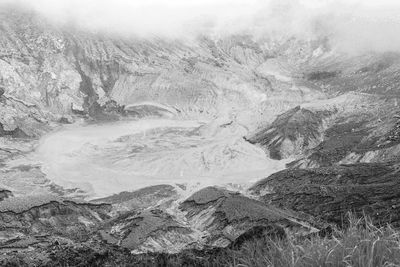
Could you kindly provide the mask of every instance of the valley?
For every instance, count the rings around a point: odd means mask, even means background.
[[[398,103],[400,96],[400,55],[396,52],[370,52],[354,55],[335,50],[325,35],[312,39],[259,37],[243,34],[214,37],[200,35],[194,40],[174,40],[115,37],[52,24],[33,12],[15,9],[12,5],[0,9],[0,264],[18,259],[21,266],[51,266],[64,260],[62,251],[100,253],[109,264],[115,257],[177,255],[190,251],[205,253],[237,248],[248,241],[261,236],[275,238],[324,236],[332,229],[345,227],[344,219],[350,211],[355,216],[369,216],[372,223],[399,226],[399,190],[400,114]]]

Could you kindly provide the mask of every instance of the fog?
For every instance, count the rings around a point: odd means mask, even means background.
[[[307,39],[328,36],[336,47],[351,52],[368,50],[381,51],[400,50],[400,2],[395,0],[111,0],[0,0],[4,3],[15,3],[30,8],[44,15],[53,22],[63,24],[72,24],[80,28],[92,31],[146,37],[190,38],[200,34],[217,35],[250,33],[256,36],[273,35],[277,37],[297,36]]]

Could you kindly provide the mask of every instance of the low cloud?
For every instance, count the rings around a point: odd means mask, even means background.
[[[354,52],[370,50],[379,51],[400,51],[400,2],[395,0],[253,0],[12,0],[0,0],[0,3],[12,2],[35,10],[55,23],[64,24],[72,24],[80,28],[93,31],[143,37],[149,37],[190,38],[199,34],[218,35],[250,33],[256,36],[272,35],[277,38],[282,38],[293,36],[308,39],[326,36],[330,39],[332,44],[339,49],[350,52]]]

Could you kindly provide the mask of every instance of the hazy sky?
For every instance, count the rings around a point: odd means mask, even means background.
[[[321,33],[332,37],[333,42],[347,50],[373,49],[378,50],[400,50],[400,0],[0,0],[0,2],[17,2],[33,8],[55,22],[62,23],[73,23],[77,26],[96,31],[104,31],[120,34],[132,34],[142,36],[155,36],[184,37],[193,36],[199,33],[216,34],[246,33],[261,34],[273,32],[277,35],[299,35],[307,38]]]

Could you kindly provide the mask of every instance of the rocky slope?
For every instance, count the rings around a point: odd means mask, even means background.
[[[359,215],[367,214],[376,222],[382,224],[389,223],[399,226],[398,210],[399,204],[398,192],[399,188],[398,169],[398,164],[388,163],[358,163],[360,164],[344,165],[319,168],[286,170],[275,174],[259,182],[250,189],[254,194],[259,196],[262,201],[282,208],[286,208],[305,213],[319,219],[341,225],[349,211]]]
[[[272,123],[248,136],[249,141],[262,146],[271,157],[280,158],[289,158],[293,161],[287,165],[288,169],[274,174],[259,182],[250,189],[253,194],[266,203],[301,212],[307,216],[311,215],[318,220],[328,221],[337,225],[341,225],[348,212],[369,216],[377,223],[390,223],[397,226],[396,208],[399,203],[396,192],[398,176],[399,151],[398,140],[399,117],[398,100],[398,71],[400,66],[397,54],[387,53],[385,54],[374,54],[338,60],[334,62],[315,63],[314,71],[306,72],[304,79],[320,87],[326,92],[333,92],[336,96],[329,99],[303,104],[282,114]]]
[[[248,136],[249,141],[260,145],[266,149],[272,158],[293,158],[298,160],[290,165],[304,168],[311,167],[327,166],[340,163],[373,162],[392,160],[396,159],[398,150],[397,135],[398,92],[393,88],[398,88],[397,80],[400,63],[397,59],[397,55],[389,54],[380,54],[367,56],[355,59],[351,58],[333,65],[341,71],[330,72],[323,70],[328,67],[319,62],[314,68],[319,65],[322,71],[307,73],[306,80],[320,87],[326,92],[334,92],[335,96],[328,99],[315,101],[303,104],[280,115],[270,125],[261,128]],[[356,70],[355,66],[360,68],[364,65],[364,71]],[[372,77],[379,77],[372,82]],[[375,66],[383,64],[380,68]]]
[[[177,109],[181,116],[202,117],[208,118],[218,115],[228,116],[232,113],[246,121],[251,116],[261,117],[264,112],[272,112],[276,114],[288,107],[319,96],[300,87],[293,86],[290,81],[280,79],[279,70],[272,64],[265,65],[266,60],[275,54],[284,53],[296,53],[287,48],[314,50],[319,48],[317,44],[287,42],[275,47],[267,47],[262,43],[257,43],[249,36],[234,36],[224,39],[200,38],[193,43],[178,41],[123,39],[113,39],[98,35],[66,28],[58,28],[49,24],[43,19],[30,12],[2,7],[1,12],[1,45],[0,65],[2,70],[0,78],[1,85],[5,90],[3,97],[10,101],[8,105],[19,105],[13,110],[2,108],[2,112],[8,115],[0,121],[6,131],[11,131],[18,128],[30,135],[32,130],[39,127],[30,124],[69,116],[74,113],[87,114],[95,119],[115,119],[104,105],[113,100],[119,105],[129,105],[149,101],[166,105]],[[33,117],[36,109],[42,112]],[[265,101],[275,105],[271,108]]]
[[[201,249],[224,248],[231,246],[238,246],[246,240],[255,236],[268,235],[275,237],[284,237],[288,234],[309,234],[317,231],[312,223],[300,218],[296,213],[282,210],[245,197],[236,192],[211,187],[203,189],[181,202],[174,213],[171,209],[163,209],[163,204],[157,205],[141,211],[137,209],[124,210],[116,214],[110,204],[95,204],[45,196],[21,198],[10,197],[0,202],[1,231],[0,248],[0,262],[5,262],[19,258],[21,265],[53,264],[57,261],[62,260],[61,255],[54,255],[55,246],[64,246],[77,252],[82,245],[91,250],[101,247],[105,250],[114,250],[118,253],[126,255],[126,249],[134,254],[153,252],[176,253],[186,249]],[[145,197],[147,192],[141,190],[133,194],[137,197]],[[127,201],[126,197],[118,201],[113,200],[120,204]],[[155,188],[148,188],[149,192]]]
[[[193,41],[126,38],[119,38],[53,25],[30,11],[2,6],[0,15],[0,260],[19,259],[18,265],[61,264],[65,258],[86,253],[90,264],[102,257],[118,262],[118,257],[129,258],[130,253],[176,253],[188,248],[195,250],[221,249],[240,245],[245,239],[265,235],[282,238],[294,234],[308,235],[326,227],[327,223],[339,225],[348,211],[371,216],[375,222],[398,224],[398,172],[400,141],[400,116],[398,111],[400,56],[395,53],[369,53],[359,56],[338,54],[324,38],[313,40],[257,38],[246,35],[213,38],[202,36]],[[121,120],[136,120],[146,117],[163,117],[178,121],[185,119],[196,121],[195,128],[159,127],[146,133],[110,124],[111,128],[127,132],[115,137],[105,130],[106,142],[92,144],[89,139],[82,140],[82,150],[73,150],[75,135],[65,135],[60,131],[51,136],[62,136],[53,140],[48,158],[55,157],[64,167],[75,154],[86,159],[68,169],[77,181],[88,180],[93,169],[100,166],[98,178],[111,166],[127,170],[130,185],[148,179],[145,173],[157,174],[158,183],[163,183],[162,178],[179,177],[185,182],[189,174],[205,183],[204,171],[213,176],[228,170],[263,170],[262,179],[247,192],[244,184],[235,184],[234,175],[220,176],[232,190],[215,187],[198,188],[204,185],[171,184],[157,185],[134,191],[114,192],[124,181],[118,177],[98,186],[109,195],[89,202],[82,200],[88,193],[78,187],[61,187],[32,155],[42,135],[58,129],[63,124],[83,125],[95,133],[100,122]],[[289,162],[287,169],[270,176],[262,167],[273,169],[272,159],[280,160],[279,166]],[[60,154],[54,154],[57,142],[64,139],[65,143]],[[89,138],[88,130],[77,134]],[[132,179],[132,173],[139,173],[140,179]]]

